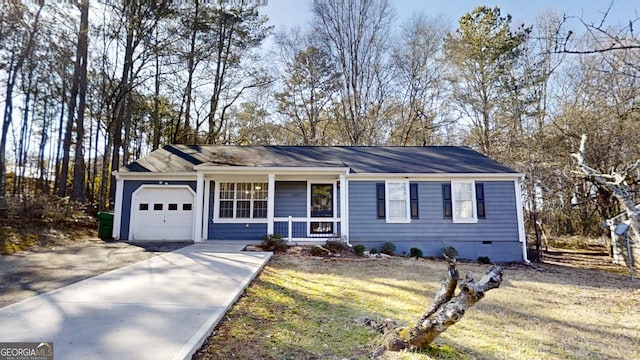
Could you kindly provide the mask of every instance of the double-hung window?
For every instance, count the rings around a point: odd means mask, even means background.
[[[478,218],[485,218],[484,193],[484,184],[471,181],[453,181],[449,184],[443,184],[443,207],[444,217],[451,219],[455,222],[462,223],[474,223],[478,221]]]
[[[267,205],[268,183],[219,183],[219,206],[218,217],[222,219],[263,219],[267,217]]]
[[[418,219],[418,203],[417,184],[411,184],[407,181],[388,181],[384,183],[377,184],[376,190],[377,208],[377,214],[378,218],[383,219],[390,223],[407,223],[414,219]]]
[[[408,204],[408,182],[387,182],[387,207],[388,211],[387,220],[390,222],[400,222],[409,220],[408,213],[409,209]]]

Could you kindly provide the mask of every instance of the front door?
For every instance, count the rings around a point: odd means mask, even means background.
[[[310,214],[311,220],[309,226],[310,234],[334,234],[334,224],[333,220],[334,214],[334,193],[333,184],[311,184],[311,202]],[[328,218],[327,220],[331,219],[331,221],[322,221],[322,218]]]

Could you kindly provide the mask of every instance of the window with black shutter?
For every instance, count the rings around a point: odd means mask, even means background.
[[[480,218],[486,218],[485,210],[484,185],[483,183],[476,183],[475,185],[476,201],[477,217]]]
[[[414,183],[410,184],[410,211],[411,219],[419,219],[418,202],[418,184]]]
[[[376,183],[377,203],[377,217],[380,219],[385,219],[385,184],[383,183],[378,183],[377,185]]]
[[[447,183],[448,184],[442,184],[443,207],[443,212],[445,220],[446,219],[452,219],[453,216],[452,209],[451,184]]]

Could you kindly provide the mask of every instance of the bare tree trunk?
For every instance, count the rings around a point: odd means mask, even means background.
[[[578,152],[571,155],[578,160],[578,168],[586,175],[589,180],[594,182],[596,185],[604,187],[611,191],[625,211],[630,221],[630,229],[632,236],[638,241],[640,241],[640,209],[635,208],[635,203],[627,181],[634,177],[634,173],[640,166],[640,160],[637,160],[633,163],[626,166],[620,173],[612,170],[610,174],[602,174],[587,165],[584,158],[587,136],[583,134],[580,147]]]
[[[35,42],[35,38],[39,28],[40,15],[44,5],[43,3],[38,9],[34,19],[32,27],[28,33],[28,38],[25,46],[21,48],[18,54],[12,52],[9,64],[5,68],[7,75],[5,94],[5,104],[4,115],[2,123],[2,129],[0,135],[0,198],[5,197],[7,187],[6,178],[7,173],[5,164],[6,160],[6,148],[8,132],[13,116],[13,92],[17,79],[18,74],[23,65],[25,60],[31,56]],[[23,16],[20,14],[17,16]]]
[[[50,123],[48,111],[49,99],[45,96],[43,99],[43,118],[42,131],[38,148],[37,167],[38,165],[38,179],[37,188],[45,194],[49,194],[47,183],[48,185],[47,174],[45,155],[46,148],[49,140]]]
[[[224,115],[224,108],[216,122],[216,114],[220,108],[220,104],[229,57],[236,24],[238,19],[230,15],[225,15],[219,17],[219,36],[217,44],[218,46],[216,56],[216,72],[213,87],[213,91],[210,100],[210,106],[208,118],[209,122],[209,130],[208,139],[209,143],[215,143],[221,133],[225,120]]]
[[[30,140],[30,123],[29,114],[31,110],[31,104],[34,66],[31,60],[27,66],[28,70],[26,76],[26,84],[24,78],[22,82],[22,88],[24,96],[22,123],[20,128],[20,132],[16,156],[17,171],[15,172],[13,192],[13,195],[22,194],[25,192],[25,187],[27,160],[27,156]],[[34,95],[34,97],[37,97],[37,89]]]
[[[450,258],[447,278],[442,281],[440,289],[435,296],[430,308],[417,322],[405,327],[388,327],[383,338],[383,343],[373,355],[380,356],[386,351],[397,351],[409,348],[424,348],[429,344],[450,326],[461,320],[467,310],[484,297],[487,291],[499,287],[502,281],[502,268],[496,265],[492,266],[479,281],[475,281],[470,273],[466,274],[464,281],[460,282],[455,260]],[[456,287],[460,287],[460,292],[455,296]]]
[[[172,142],[183,143],[189,143],[188,134],[190,126],[191,105],[193,101],[193,80],[195,71],[199,61],[196,63],[196,39],[199,32],[197,24],[200,16],[200,5],[198,0],[194,2],[193,24],[191,31],[190,46],[188,55],[187,72],[187,81],[185,86],[185,90],[182,101],[184,105],[184,113],[182,105],[181,106],[179,115],[177,121],[176,127],[173,134]],[[180,131],[182,115],[184,114],[184,130],[181,135]],[[194,143],[197,138],[197,132],[194,136]]]
[[[115,186],[115,183],[111,185],[110,178],[110,174],[109,159],[111,158],[112,146],[112,142],[107,131],[105,136],[103,156],[102,160],[101,177],[101,182],[99,190],[99,201],[98,210],[103,210],[110,207],[110,205],[108,202],[108,198],[111,191],[109,186]]]
[[[81,13],[81,18],[76,57],[76,61],[74,69],[74,88],[78,88],[78,101],[76,123],[76,139],[74,159],[74,170],[71,197],[74,200],[84,202],[86,198],[85,195],[85,177],[84,146],[84,118],[86,103],[87,81],[88,27],[89,0],[84,0],[79,5]]]
[[[67,180],[65,175],[63,180],[61,168],[61,155],[63,140],[63,129],[65,128],[64,124],[65,110],[65,106],[67,101],[66,94],[66,87],[67,83],[63,77],[62,81],[60,109],[57,142],[55,156],[55,160],[54,173],[55,177],[53,189],[54,194],[60,187],[61,181]]]
[[[154,86],[154,106],[151,115],[153,127],[152,144],[152,150],[155,150],[159,148],[161,131],[160,116],[160,64],[158,50],[158,38],[157,34],[158,30],[156,27],[155,40],[155,63]]]
[[[131,86],[129,76],[133,65],[134,37],[133,21],[131,11],[128,5],[127,4],[125,10],[126,14],[125,21],[129,22],[125,25],[127,30],[123,69],[121,79],[118,88],[118,92],[115,112],[115,116],[113,120],[113,130],[111,134],[113,140],[112,145],[111,172],[118,171],[121,162],[120,155],[120,150],[123,146],[122,139],[123,126],[125,126],[126,121],[125,117],[130,113],[127,109],[130,105],[129,101],[130,86]],[[109,203],[115,200],[115,177],[111,176],[109,196]],[[129,144],[124,144],[125,148]]]

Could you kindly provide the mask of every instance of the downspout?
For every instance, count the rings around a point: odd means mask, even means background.
[[[115,187],[115,193],[114,216],[112,232],[112,237],[116,240],[122,240],[120,238],[122,222],[121,218],[123,213],[123,198],[124,180],[117,171],[112,175],[116,178]],[[131,195],[129,198],[129,204],[131,204]],[[123,240],[129,240],[128,238]]]
[[[527,252],[526,241],[523,241],[522,244],[523,258],[523,262],[527,265],[531,265],[531,261],[528,259]]]
[[[514,185],[516,205],[516,209],[518,226],[519,240],[522,245],[522,254],[523,262],[528,265],[532,265],[527,255],[527,245],[524,225],[523,204],[522,200],[521,181],[524,178],[521,176],[514,181]]]

